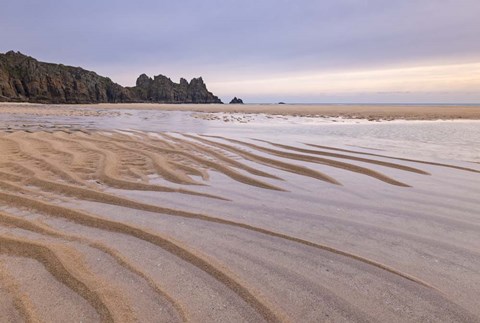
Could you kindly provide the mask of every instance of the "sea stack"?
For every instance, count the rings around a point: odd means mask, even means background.
[[[243,100],[239,98],[235,97],[230,101],[230,104],[243,104]]]

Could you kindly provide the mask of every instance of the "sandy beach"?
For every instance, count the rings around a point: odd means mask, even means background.
[[[423,107],[246,105],[242,106],[132,105],[46,106],[31,104],[0,104],[0,321],[40,322],[98,322],[479,322],[480,258],[480,180],[479,107]],[[371,122],[367,120],[405,119],[401,121]],[[438,119],[466,119],[462,121],[424,121]]]
[[[135,105],[133,104],[121,104],[121,109],[128,109],[132,108],[139,109],[167,110],[209,112],[213,113],[218,112],[228,112],[232,111],[238,113],[257,114],[261,113],[265,114],[282,115],[309,116],[340,117],[349,119],[392,120],[396,119],[415,120],[456,119],[471,119],[476,120],[480,119],[480,106],[444,106],[440,105],[436,106],[404,105],[321,105],[281,104],[269,104],[223,105],[214,104],[206,105],[186,105],[148,104]],[[98,108],[112,108],[116,109],[118,105],[106,104],[100,104]]]
[[[166,111],[189,111],[211,113],[228,113],[261,114],[297,116],[340,117],[350,119],[391,120],[399,119],[410,120],[433,120],[442,119],[446,120],[461,119],[480,120],[480,105],[367,105],[289,104],[238,104],[234,105],[220,104],[175,104],[137,103],[74,105],[47,105],[28,103],[0,103],[0,113],[28,113],[49,115],[65,113],[73,110],[75,114],[95,114],[102,110],[143,110]]]

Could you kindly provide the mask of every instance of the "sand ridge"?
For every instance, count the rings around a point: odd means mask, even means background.
[[[374,154],[357,157],[355,151],[329,152],[330,147],[300,148],[269,141],[255,140],[258,144],[228,137],[160,133],[89,131],[26,132],[0,133],[0,206],[0,252],[5,261],[13,264],[14,257],[33,259],[43,266],[51,276],[68,290],[84,299],[101,321],[143,321],[148,315],[162,321],[191,321],[206,320],[221,321],[228,316],[234,320],[280,322],[298,320],[302,312],[306,319],[324,319],[354,321],[371,321],[374,316],[385,319],[406,318],[386,304],[381,305],[376,297],[386,285],[393,292],[387,297],[392,304],[406,306],[413,311],[407,319],[413,321],[425,315],[416,304],[429,304],[424,308],[429,318],[456,321],[475,321],[477,317],[460,304],[439,285],[393,265],[335,246],[237,219],[230,219],[227,214],[197,212],[162,205],[161,201],[146,201],[124,196],[120,192],[141,192],[179,195],[196,203],[232,203],[231,197],[207,192],[210,174],[216,173],[253,192],[262,190],[289,195],[288,177],[295,176],[308,178],[325,189],[349,185],[337,179],[335,174],[352,173],[360,178],[394,189],[409,190],[411,185],[395,178],[400,173],[409,174],[408,178],[429,177],[430,172],[423,169],[421,160],[413,166],[402,164],[401,160],[388,162]],[[298,305],[285,306],[283,297],[273,292],[280,282],[269,282],[277,275],[306,285],[311,277],[300,276],[301,268],[291,268],[290,261],[300,257],[310,267],[309,258],[321,257],[320,263],[332,265],[324,275],[338,275],[330,283],[315,275],[321,286],[313,287],[321,311],[308,313]],[[255,277],[249,277],[244,268],[226,260],[211,250],[184,240],[175,230],[191,230],[192,238],[203,231],[222,229],[217,235],[210,235],[212,240],[221,239],[223,232],[228,232],[224,247],[233,248],[228,257],[238,254],[238,259],[264,266],[272,274],[264,276],[265,286],[257,285]],[[157,295],[158,307],[151,308],[148,302],[132,301],[115,278],[105,280],[94,273],[103,268],[91,260],[97,252],[110,257],[119,279],[133,275],[141,281],[147,295]],[[197,287],[206,285],[210,292],[197,294],[195,290],[176,291],[169,279],[162,279],[145,269],[152,260],[144,255],[146,251],[153,253],[161,252],[167,255],[158,259],[158,265],[165,277],[173,277],[174,273],[165,269],[168,262],[190,272]],[[8,287],[7,292],[15,299],[13,312],[27,321],[54,319],[37,304],[19,293],[20,288],[32,293],[34,286]],[[138,255],[133,258],[127,246],[117,245],[82,235],[82,231],[97,232],[132,239],[148,246],[145,251],[134,249]],[[361,292],[348,285],[352,279],[357,285],[363,280],[372,282],[372,293],[365,293],[365,300],[357,300]],[[273,266],[253,250],[276,252],[277,247],[285,253]],[[236,239],[245,239],[245,245],[253,249],[250,255],[242,254],[243,245],[229,244]],[[149,221],[158,220],[171,222],[171,232],[160,226],[150,226]],[[15,278],[15,271],[6,269],[6,276]],[[378,309],[361,308],[367,304],[377,304]],[[456,167],[456,171],[469,172],[476,170]],[[205,296],[212,297],[212,304],[204,303]],[[440,167],[455,167],[447,164],[427,164]],[[132,288],[131,293],[141,295],[143,291]],[[87,205],[102,205],[86,211]],[[76,234],[69,233],[70,228],[79,228]],[[394,169],[396,176],[389,175],[388,169]],[[124,213],[128,214],[128,221],[119,216]],[[110,214],[109,209],[117,210],[118,214]],[[58,296],[66,292],[58,289]],[[218,300],[226,302],[220,307]],[[351,297],[346,291],[352,288]]]

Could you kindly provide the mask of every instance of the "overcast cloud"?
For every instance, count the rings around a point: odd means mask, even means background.
[[[349,102],[480,102],[480,76],[476,74],[468,75],[469,66],[477,67],[480,62],[480,1],[476,0],[315,0],[244,0],[240,1],[226,0],[131,1],[119,0],[8,1],[0,0],[0,51],[17,50],[42,60],[84,67],[110,77],[122,85],[133,85],[138,75],[145,72],[150,75],[165,74],[176,80],[183,76],[189,78],[202,75],[212,91],[226,99],[233,95],[244,97],[246,101]],[[376,91],[350,77],[351,73],[367,73],[371,70],[379,89]],[[432,72],[438,74],[413,73],[411,85],[404,73],[400,73],[401,91],[397,88],[399,83],[392,81],[399,69],[422,68]],[[443,76],[442,83],[435,87],[436,74]],[[429,82],[433,86],[418,90],[421,83]],[[461,65],[462,76],[452,66]],[[382,71],[397,71],[387,76]],[[328,86],[329,82],[337,82],[335,87]],[[455,83],[449,86],[448,77]],[[305,80],[313,82],[306,87]]]

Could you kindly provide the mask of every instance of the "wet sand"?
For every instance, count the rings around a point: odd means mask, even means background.
[[[302,135],[294,140],[255,133],[243,135],[225,130],[191,132],[108,129],[57,127],[44,131],[32,124],[27,128],[3,129],[0,134],[0,321],[63,322],[75,317],[78,321],[157,322],[193,321],[230,322],[373,322],[477,322],[480,318],[477,300],[480,295],[480,201],[480,167],[476,163],[436,158],[420,159],[414,151],[401,157],[390,151],[328,144],[320,136]]]
[[[394,105],[310,105],[288,104],[268,104],[222,105],[192,105],[144,104],[122,104],[122,109],[145,109],[162,110],[191,111],[217,113],[223,112],[251,113],[256,114],[260,113],[278,115],[312,116],[331,117],[339,117],[353,119],[388,120],[398,119],[413,120],[458,119],[480,119],[480,106],[444,106],[440,105],[436,106]],[[99,108],[116,109],[120,106],[116,104],[100,104]]]
[[[10,112],[15,113],[36,113],[40,114],[67,113],[74,107],[73,115],[80,114],[99,113],[98,110],[146,110],[169,111],[190,111],[212,113],[235,113],[284,115],[330,117],[339,117],[351,119],[390,120],[398,119],[411,120],[434,120],[441,119],[446,120],[459,119],[480,120],[480,105],[342,105],[288,104],[246,104],[242,105],[216,104],[117,104],[73,105],[50,105],[15,103],[0,103],[0,113]]]

